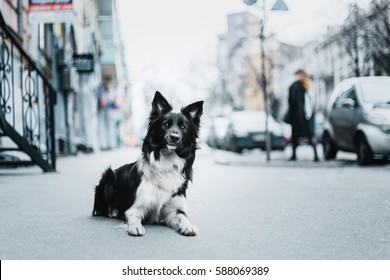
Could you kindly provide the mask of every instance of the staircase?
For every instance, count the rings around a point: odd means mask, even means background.
[[[3,16],[0,11],[0,166],[4,166],[8,167],[12,166],[39,165],[44,172],[55,171],[56,165],[55,143],[54,132],[54,108],[56,93],[45,75],[38,65],[23,48],[18,38],[8,26],[4,20]]]

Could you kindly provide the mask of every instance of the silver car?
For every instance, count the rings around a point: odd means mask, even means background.
[[[329,101],[325,116],[326,118],[323,136],[322,138],[324,155],[325,159],[335,159],[338,150],[353,152],[357,153],[357,160],[360,165],[365,165],[370,163],[373,158],[384,159],[389,159],[390,153],[390,77],[360,77],[347,79],[340,83],[334,90]]]

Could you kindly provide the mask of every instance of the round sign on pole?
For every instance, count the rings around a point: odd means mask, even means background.
[[[257,1],[258,0],[243,0],[246,5],[254,5]]]

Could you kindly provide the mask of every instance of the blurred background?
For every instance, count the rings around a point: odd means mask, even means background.
[[[2,119],[0,145],[0,161],[23,161],[23,152],[35,161],[40,157],[53,167],[57,156],[112,149],[123,146],[138,146],[144,135],[151,100],[156,90],[162,92],[176,108],[197,100],[206,100],[201,137],[201,141],[210,147],[238,152],[258,148],[266,150],[266,133],[270,134],[270,149],[283,151],[290,140],[291,128],[281,121],[287,108],[288,87],[295,79],[294,72],[301,67],[312,77],[314,90],[318,98],[316,124],[316,135],[321,142],[325,122],[323,114],[335,85],[349,77],[390,75],[389,42],[390,35],[389,0],[333,0],[325,1],[295,0],[246,1],[236,0],[191,1],[171,0],[162,1],[90,0],[1,0],[0,78]]]

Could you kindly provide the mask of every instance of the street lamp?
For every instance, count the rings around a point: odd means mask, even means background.
[[[266,115],[265,122],[265,133],[266,153],[267,161],[270,161],[271,143],[269,128],[269,114],[270,110],[268,102],[267,85],[265,61],[265,57],[266,57],[264,48],[264,44],[265,38],[264,33],[265,21],[266,17],[265,0],[258,1],[263,3],[262,8],[260,16],[260,32],[259,36],[260,42],[261,71],[261,86],[263,90],[263,95],[265,114]],[[278,11],[287,11],[288,9],[286,5],[283,0],[277,0],[271,10]],[[243,0],[245,4],[250,6],[256,4],[258,0]]]

